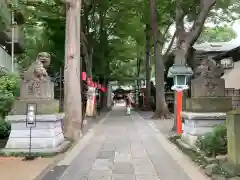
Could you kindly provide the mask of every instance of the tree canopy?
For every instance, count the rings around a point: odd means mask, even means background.
[[[199,38],[198,37],[197,43],[212,42],[227,42],[236,38],[236,32],[230,27],[224,26],[222,27],[205,27],[202,33]]]
[[[92,67],[93,77],[98,80],[104,78],[109,78],[120,79],[126,77],[135,77],[138,73],[139,69],[137,65],[140,61],[140,76],[144,78],[145,70],[145,60],[146,43],[145,32],[146,25],[151,23],[150,15],[150,8],[149,3],[143,0],[121,0],[111,1],[105,0],[101,1],[89,0],[84,3],[82,11],[82,30],[86,37],[87,41],[87,51],[92,59]],[[55,75],[64,64],[65,23],[66,19],[66,5],[60,0],[51,0],[45,1],[41,0],[34,3],[22,3],[21,7],[27,20],[24,26],[25,36],[25,53],[18,59],[23,70],[35,59],[36,55],[39,51],[49,51],[52,56],[52,62],[50,70],[50,74]],[[175,23],[175,9],[176,5],[175,1],[163,0],[157,0],[158,27],[164,37],[165,42],[171,41],[171,36],[169,33],[169,27]],[[207,26],[197,42],[214,41],[226,41],[235,37],[235,33],[229,28],[225,27],[207,28]],[[214,22],[218,22],[220,18],[216,14],[220,8],[222,17],[227,21],[233,20],[229,9],[236,11],[238,4],[229,6],[229,1],[225,0],[224,3],[218,3],[208,17],[208,21]],[[199,3],[190,0],[183,3],[186,10],[188,21],[191,23],[195,17]],[[150,45],[153,45],[151,36],[150,38]],[[154,64],[151,60],[153,66]]]

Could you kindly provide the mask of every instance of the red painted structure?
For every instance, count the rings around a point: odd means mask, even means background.
[[[182,134],[183,130],[182,129],[182,115],[181,117],[182,109],[182,101],[183,91],[177,91],[177,132],[178,134]]]

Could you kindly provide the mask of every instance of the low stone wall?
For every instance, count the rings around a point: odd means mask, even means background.
[[[198,137],[204,135],[204,134],[212,131],[212,130],[215,125],[224,123],[226,119],[226,113],[200,113],[186,112],[182,112],[182,116],[184,121],[184,124],[182,138],[184,142],[193,147],[195,147],[195,144]]]

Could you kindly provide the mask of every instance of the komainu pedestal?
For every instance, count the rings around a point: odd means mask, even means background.
[[[223,69],[217,66],[213,60],[208,59],[204,59],[201,64],[197,68],[195,74],[195,78],[191,82],[191,98],[186,100],[186,106],[185,110],[182,115],[184,122],[184,128],[182,138],[186,143],[192,146],[195,146],[195,143],[198,136],[201,136],[208,132],[211,132],[213,127],[218,124],[224,123],[226,119],[226,113],[232,109],[232,98],[224,96],[225,82],[221,77],[223,74]]]
[[[59,100],[54,99],[54,83],[49,80],[46,80],[42,81],[22,81],[21,84],[20,100],[17,100],[14,102],[12,110],[10,114],[13,115],[25,115],[26,113],[26,107],[28,103],[36,103],[37,105],[37,114],[54,114],[59,112]]]
[[[27,104],[32,103],[37,104],[36,121],[36,127],[32,127],[32,151],[37,152],[53,152],[60,151],[65,148],[67,144],[64,140],[62,129],[64,114],[59,114],[59,101],[54,99],[54,83],[50,79],[45,68],[49,67],[50,61],[50,54],[43,52],[38,55],[36,60],[29,68],[24,74],[24,76],[21,82],[20,96],[20,100],[16,100],[13,106],[11,113],[5,119],[11,123],[11,132],[6,146],[4,151],[23,152],[29,152],[30,136],[30,129],[26,125],[26,118]]]
[[[47,153],[60,152],[67,147],[68,142],[64,142],[64,137],[62,131],[62,122],[65,114],[59,114],[58,113],[54,114],[36,115],[36,127],[32,128],[31,137],[31,144],[32,152],[42,152]],[[11,132],[6,146],[4,149],[5,152],[28,152],[30,143],[30,129],[26,125],[26,115],[10,115],[5,119],[11,123]]]

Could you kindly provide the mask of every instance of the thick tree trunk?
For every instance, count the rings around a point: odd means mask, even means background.
[[[164,88],[164,71],[165,67],[164,65],[162,52],[163,48],[163,39],[162,35],[158,29],[157,11],[156,0],[150,0],[151,9],[152,21],[152,27],[154,46],[154,56],[155,60],[156,84],[156,109],[153,118],[167,118],[169,114],[169,112],[165,101]]]
[[[65,27],[66,25],[65,32],[65,52],[64,63],[65,61],[64,70],[64,82],[65,80],[66,78],[67,80],[67,67],[68,63],[67,62],[68,46],[68,42],[69,36],[68,38],[69,31],[68,33],[69,29],[69,9],[67,3],[66,6],[66,22],[64,23],[66,23]],[[63,124],[63,128],[64,136],[67,136],[68,132],[67,134],[67,128],[69,124],[69,123],[68,119],[69,121],[68,115],[66,112],[65,115]],[[66,110],[67,106],[67,94],[68,96],[67,89],[67,85],[68,84],[64,83],[64,110]]]
[[[145,29],[146,33],[146,100],[147,110],[150,110],[151,104],[150,105],[151,101],[150,103],[151,90],[150,75],[151,74],[150,69],[150,29],[149,24],[146,24],[146,31]]]
[[[78,13],[80,16],[81,6],[81,0],[72,0],[70,3],[68,16],[68,21],[66,29],[68,30],[67,36],[68,42],[65,66],[66,68],[66,77],[64,78],[66,87],[67,96],[65,97],[66,107],[65,112],[67,117],[67,121],[65,129],[66,136],[72,139],[76,140],[82,135],[82,131],[81,127],[82,123],[82,107],[81,94],[80,71],[81,67],[80,58],[80,30],[80,21],[78,17]]]
[[[169,114],[169,109],[168,111],[167,105],[165,101],[164,86],[164,68],[163,57],[161,52],[163,47],[159,42],[155,42],[155,51],[154,55],[155,61],[156,82],[156,109],[153,118],[168,118]]]

